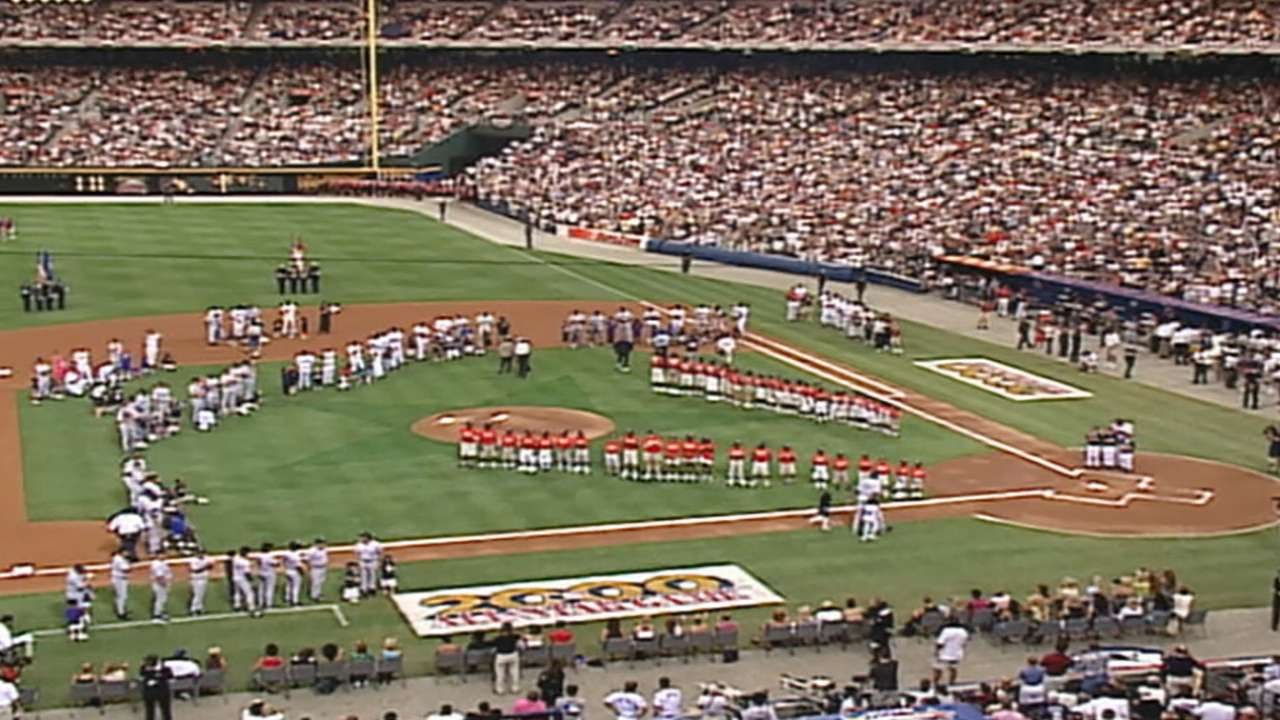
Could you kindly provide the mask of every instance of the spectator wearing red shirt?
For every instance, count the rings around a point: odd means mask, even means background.
[[[1073,664],[1072,658],[1066,654],[1067,647],[1066,643],[1060,641],[1055,647],[1055,649],[1041,658],[1040,665],[1049,676],[1058,677],[1064,675]]]
[[[574,642],[575,636],[572,630],[568,628],[567,623],[563,620],[557,620],[552,631],[547,635],[549,642],[553,645],[566,645]]]

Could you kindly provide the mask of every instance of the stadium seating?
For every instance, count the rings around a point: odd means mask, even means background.
[[[383,2],[379,29],[388,41],[456,40],[482,43],[573,42],[640,43],[659,42],[747,44],[768,43],[964,43],[1024,46],[1067,44],[1090,46],[1178,46],[1182,45],[1268,47],[1280,43],[1280,8],[1271,0],[1174,0],[1157,4],[1135,0],[1060,0],[1029,11],[1024,3],[1008,0],[974,3],[955,0],[915,3],[886,0],[833,3],[826,0],[691,0],[682,3],[671,0],[541,0],[430,2]],[[247,2],[216,3],[199,0],[135,0],[128,2],[6,4],[0,7],[0,38],[33,42],[75,40],[92,43],[206,43],[210,42],[353,43],[364,34],[363,3],[352,0],[271,0],[254,8]]]

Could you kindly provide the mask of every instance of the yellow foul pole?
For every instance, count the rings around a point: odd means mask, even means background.
[[[378,18],[377,9],[379,0],[366,0],[368,71],[368,91],[370,126],[370,135],[369,139],[371,166],[375,173],[380,173],[380,156],[379,125],[380,111],[379,106],[377,45],[378,31]]]

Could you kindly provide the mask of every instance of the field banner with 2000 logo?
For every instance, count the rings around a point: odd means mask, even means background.
[[[559,620],[574,623],[643,616],[718,610],[784,603],[784,598],[738,565],[725,564],[603,575],[397,593],[392,598],[403,616],[420,637],[460,634],[480,630],[495,630],[508,621],[518,626],[551,624]]]

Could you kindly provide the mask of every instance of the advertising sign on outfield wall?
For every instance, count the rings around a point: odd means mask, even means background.
[[[784,598],[742,568],[733,564],[724,564],[477,586],[459,587],[396,593],[392,598],[401,614],[420,637],[461,634],[480,630],[491,631],[510,621],[514,626],[545,625],[561,620],[576,623],[664,614],[709,611],[784,603]]]

